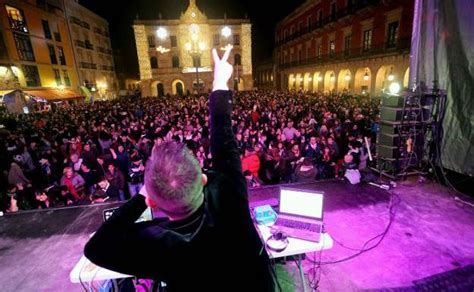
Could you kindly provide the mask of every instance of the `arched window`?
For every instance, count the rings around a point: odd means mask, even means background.
[[[241,55],[239,54],[235,54],[234,57],[234,65],[241,65]]]
[[[150,64],[152,69],[157,69],[158,67],[158,61],[156,57],[151,57],[150,60]]]
[[[180,66],[179,57],[177,56],[173,56],[172,59],[172,67],[175,68],[179,68]]]

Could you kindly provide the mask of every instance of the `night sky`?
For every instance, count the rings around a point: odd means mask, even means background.
[[[188,5],[189,0],[137,0],[131,1],[79,0],[81,4],[104,18],[108,21],[113,51],[117,52],[120,57],[116,58],[116,67],[119,77],[131,77],[138,78],[138,67],[136,50],[132,26],[134,20],[138,13],[139,19],[157,19],[160,12],[163,19],[169,19],[178,18]],[[197,4],[201,11],[205,12],[208,18],[223,18],[225,12],[228,18],[244,18],[246,13],[252,22],[253,42],[253,62],[272,57],[275,24],[306,0],[277,1],[267,0],[196,0]]]

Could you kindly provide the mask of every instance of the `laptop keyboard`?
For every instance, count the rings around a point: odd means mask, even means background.
[[[321,231],[321,224],[309,223],[298,221],[280,218],[278,218],[276,222],[276,225],[292,228],[297,229],[320,233]]]

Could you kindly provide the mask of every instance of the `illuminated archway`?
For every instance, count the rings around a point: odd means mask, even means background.
[[[345,91],[343,90],[348,90],[352,89],[350,87],[351,81],[353,77],[350,70],[348,69],[343,69],[339,71],[337,82],[337,91],[340,92]]]
[[[396,81],[398,79],[396,75],[395,74],[395,66],[393,65],[383,65],[377,70],[375,82],[375,93],[376,95],[380,94],[383,89],[388,87],[392,81]],[[393,79],[391,81],[390,75],[392,75]]]
[[[162,82],[160,81],[153,81],[151,84],[150,88],[151,90],[151,95],[154,96],[160,96],[160,91],[162,91],[161,94],[164,95],[164,91]]]
[[[322,89],[326,92],[332,91],[335,89],[336,79],[335,72],[331,70],[332,71],[326,71],[325,75],[324,76],[324,89]]]
[[[295,86],[296,79],[294,75],[295,74],[290,74],[288,78],[288,89],[291,90],[295,89],[296,85]]]
[[[298,91],[302,89],[303,79],[302,75],[299,72],[297,75],[296,73],[296,78],[295,89]]]
[[[313,76],[312,82],[313,84],[313,92],[317,92],[317,91],[321,90],[322,83],[323,79],[321,73],[319,72],[315,72]]]
[[[182,80],[177,79],[172,82],[172,90],[174,95],[184,95],[185,90],[184,83]]]
[[[357,69],[357,70],[354,77],[354,92],[356,93],[369,94],[371,93],[371,86],[372,74],[370,68],[366,67],[365,68],[361,68]]]
[[[312,78],[309,72],[308,72],[306,73],[305,73],[304,77],[304,81],[303,88],[306,92],[307,91],[311,90],[312,86]]]

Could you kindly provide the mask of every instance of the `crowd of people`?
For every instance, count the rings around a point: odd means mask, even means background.
[[[4,114],[0,116],[0,123],[4,127],[0,133],[0,165],[2,172],[0,179],[0,211],[12,212],[21,210],[96,203],[115,200],[126,200],[136,194],[143,185],[145,165],[153,147],[165,141],[175,140],[186,144],[199,162],[204,172],[212,172],[212,159],[209,149],[209,126],[207,100],[206,95],[145,97],[134,100],[122,99],[63,107],[48,112],[19,115],[15,116]],[[364,169],[367,163],[367,151],[364,137],[368,140],[372,149],[376,132],[379,100],[372,97],[341,94],[266,91],[236,92],[233,115],[233,129],[241,154],[242,167],[249,187],[271,184],[311,181],[342,176],[347,169]]]

